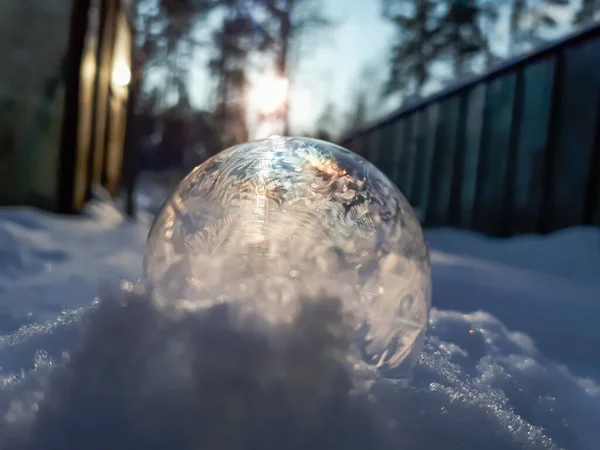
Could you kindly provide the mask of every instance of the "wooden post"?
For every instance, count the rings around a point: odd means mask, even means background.
[[[116,31],[115,18],[115,2],[111,0],[100,0],[100,14],[96,60],[96,71],[92,104],[92,119],[91,132],[89,138],[89,151],[87,165],[86,201],[91,198],[94,185],[98,182],[96,178],[98,162],[100,158],[97,154],[99,152],[103,153],[106,146],[106,141],[104,137],[108,124],[105,118],[108,113],[108,94],[111,75],[111,71],[106,69],[112,62],[112,58]],[[100,132],[103,137],[99,138]]]
[[[81,74],[81,66],[89,20],[88,16],[91,0],[73,0],[69,32],[69,39],[65,61],[65,98],[60,153],[58,189],[58,211],[64,213],[74,213],[74,192],[77,155],[80,86]]]

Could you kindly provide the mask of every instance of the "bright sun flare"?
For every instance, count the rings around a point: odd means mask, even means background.
[[[274,75],[262,75],[257,81],[251,89],[251,102],[262,114],[271,114],[278,110],[284,103],[288,94],[288,79]]]

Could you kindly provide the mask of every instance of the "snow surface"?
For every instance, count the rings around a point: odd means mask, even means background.
[[[220,449],[384,449],[597,449],[600,441],[600,332],[596,322],[600,314],[600,230],[576,228],[544,237],[527,236],[502,241],[455,230],[430,230],[425,233],[432,249],[434,309],[424,349],[409,383],[396,380],[393,373],[378,375],[352,361],[335,303],[322,302],[287,328],[269,329],[232,321],[223,307],[183,318],[157,310],[134,285],[141,272],[142,254],[151,218],[143,216],[138,223],[127,222],[110,204],[95,202],[82,218],[64,218],[30,209],[0,209],[0,449],[190,449],[210,446]]]
[[[94,202],[87,207],[84,218],[74,217],[64,217],[27,208],[0,208],[0,311],[0,334],[14,331],[24,324],[44,321],[55,317],[64,309],[70,309],[89,304],[97,296],[99,286],[120,279],[135,281],[141,275],[141,256],[145,247],[149,218],[143,216],[141,224],[128,223],[116,209],[108,203]]]

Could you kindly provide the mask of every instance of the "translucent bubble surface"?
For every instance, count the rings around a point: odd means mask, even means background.
[[[419,353],[430,310],[430,262],[421,227],[409,204],[396,187],[377,168],[350,151],[326,142],[311,139],[273,137],[266,140],[248,143],[225,150],[196,168],[183,180],[157,217],[149,235],[146,258],[146,276],[156,302],[194,309],[227,303],[270,323],[292,321],[304,303],[326,298],[340,299],[344,320],[350,322],[354,330],[357,353],[368,363],[376,366],[395,367],[412,360]]]

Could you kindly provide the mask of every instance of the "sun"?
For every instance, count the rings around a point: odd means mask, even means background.
[[[264,115],[269,115],[274,113],[282,107],[287,100],[289,84],[287,78],[271,74],[266,74],[258,77],[257,81],[253,85],[250,91],[250,99],[251,105]]]

